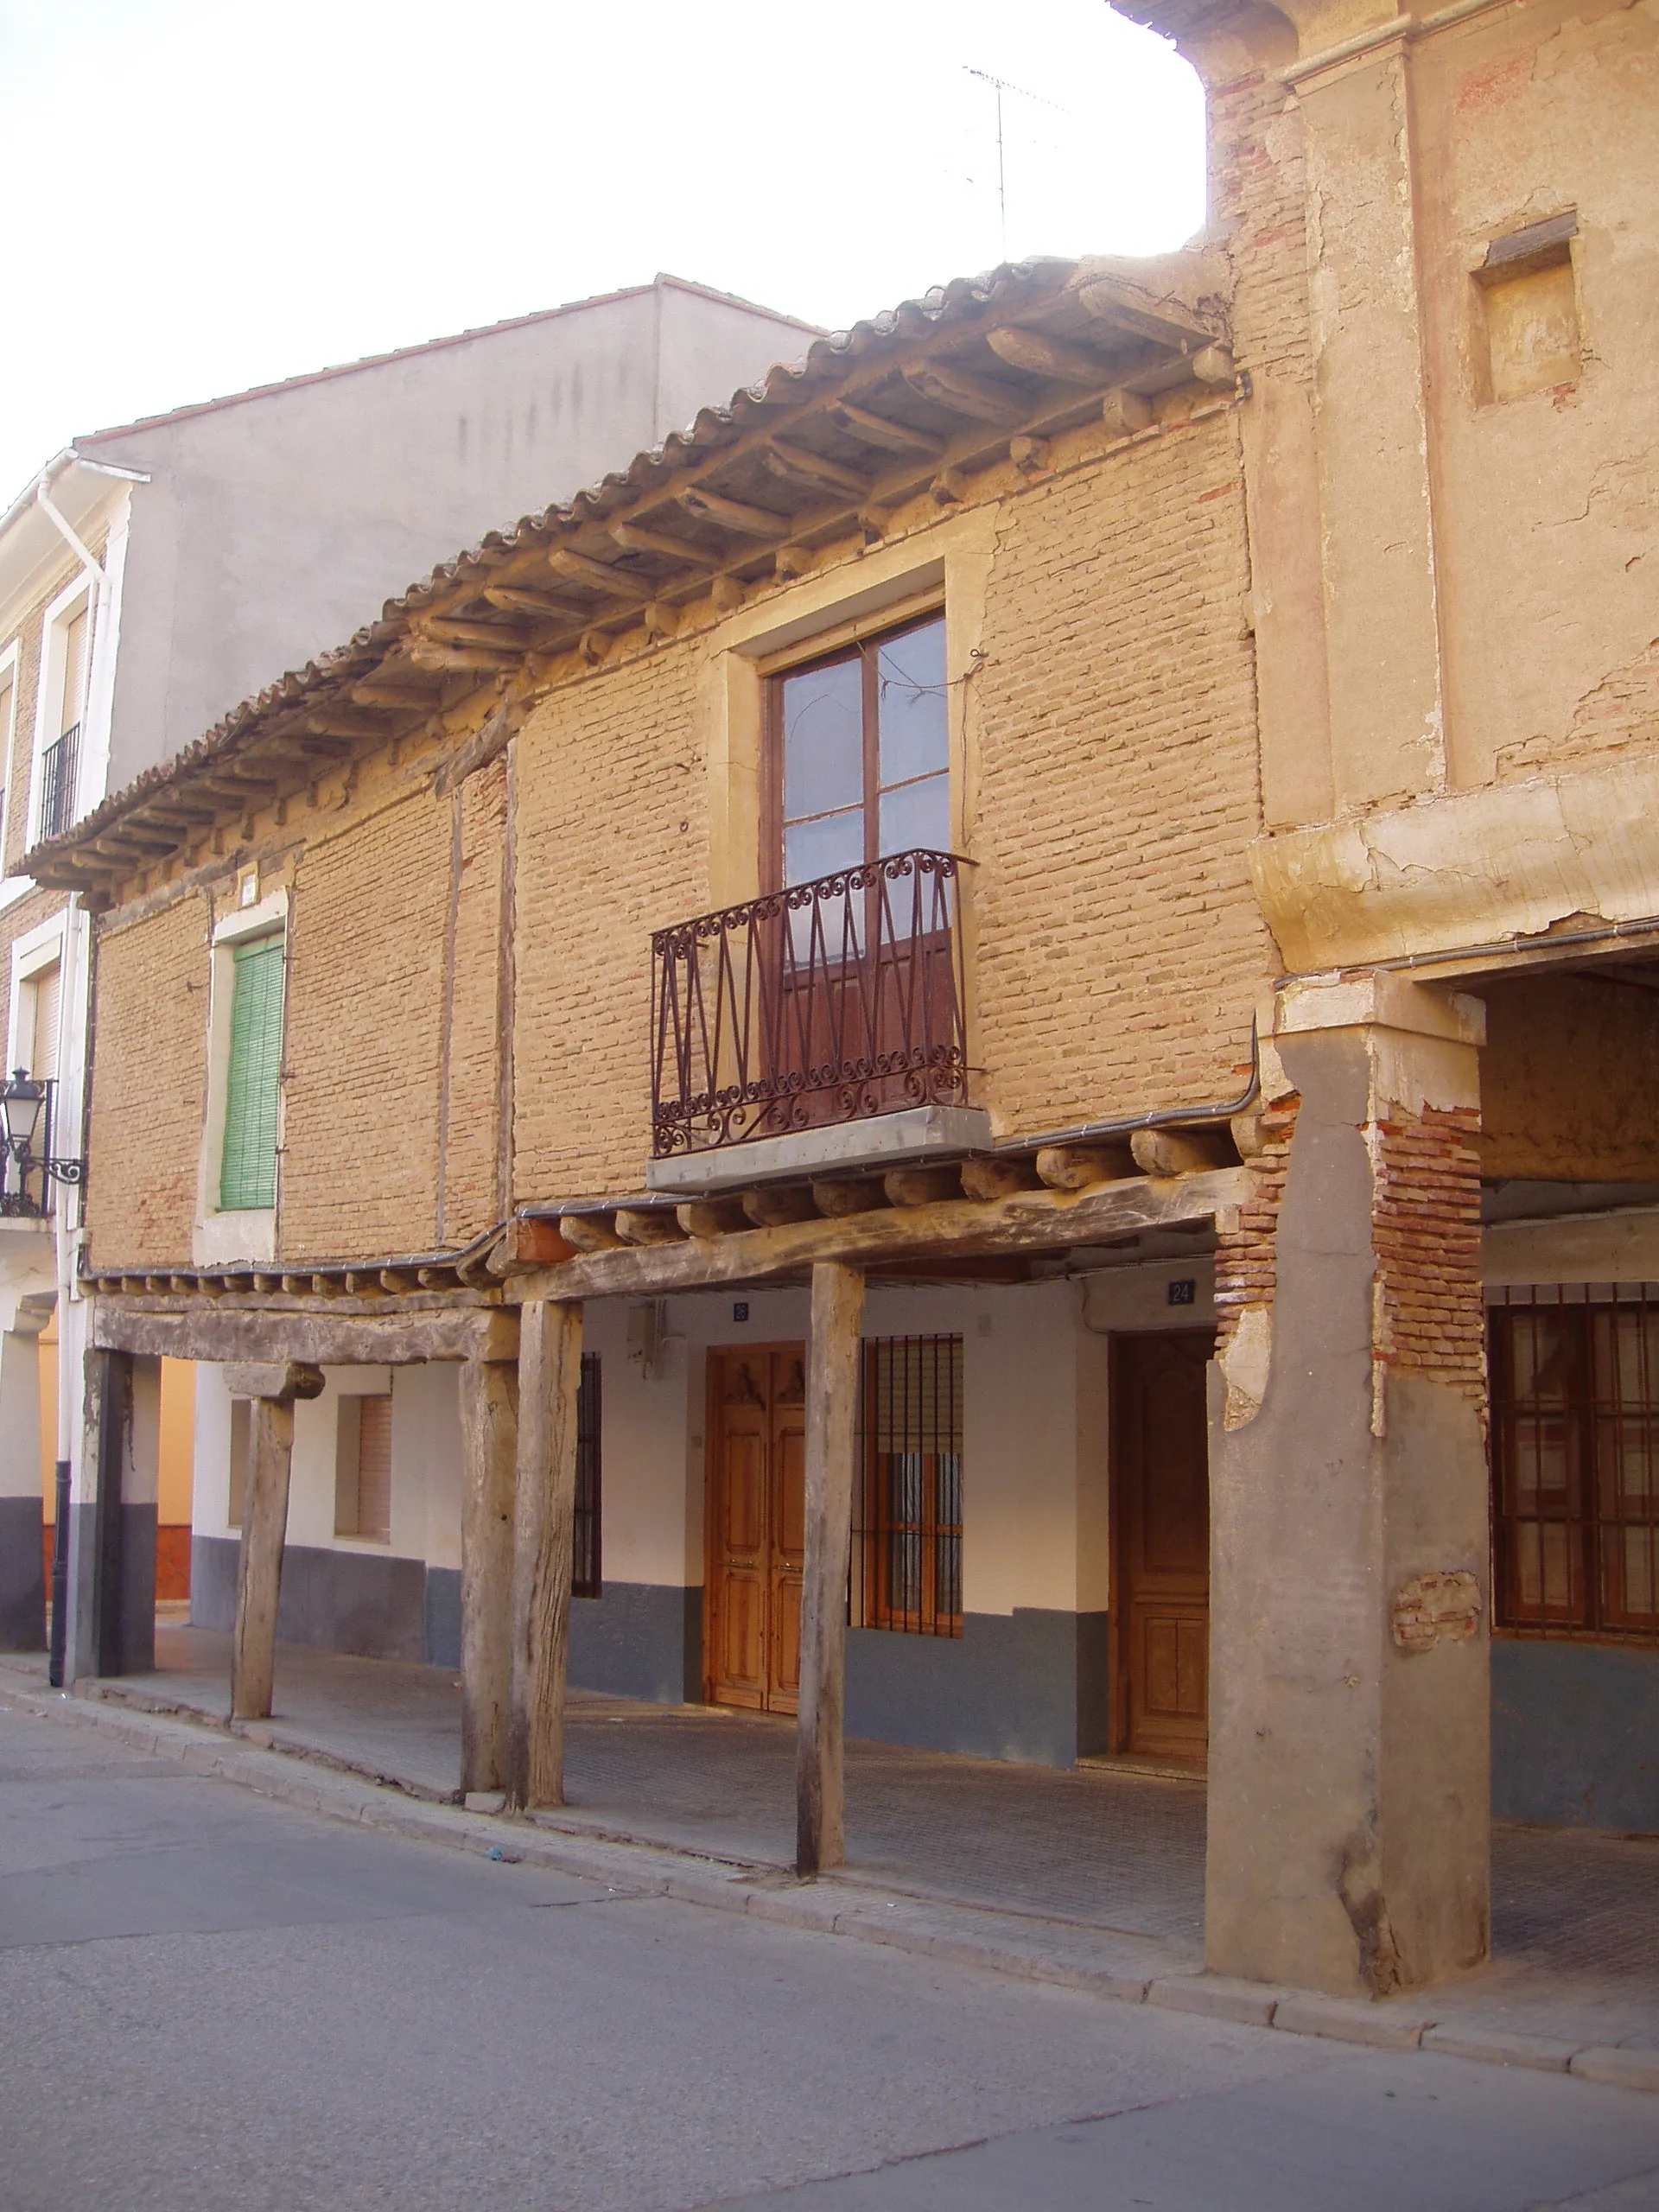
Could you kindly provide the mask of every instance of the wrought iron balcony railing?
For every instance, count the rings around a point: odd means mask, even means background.
[[[40,1087],[44,1095],[32,1135],[25,1143],[12,1139],[0,1123],[0,1218],[48,1220],[53,1213],[53,1184],[79,1185],[84,1179],[84,1164],[80,1160],[58,1158],[54,1148],[58,1084],[48,1079]]]
[[[912,849],[658,931],[653,938],[653,1154],[665,1159],[918,1106],[966,1103],[969,1076],[959,894],[963,861],[949,854]]]
[[[63,733],[54,743],[46,748],[41,755],[41,787],[38,839],[43,841],[61,835],[73,826],[76,817],[78,756],[80,724],[77,723]]]

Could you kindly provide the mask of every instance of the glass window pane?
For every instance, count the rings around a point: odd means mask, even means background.
[[[884,855],[916,849],[949,851],[950,843],[949,775],[941,775],[881,792],[879,802],[878,849]]]
[[[785,821],[863,804],[862,666],[855,658],[787,676],[782,682],[784,812]]]
[[[789,823],[785,831],[784,874],[785,885],[801,884],[862,864],[864,858],[864,817],[861,807],[804,822]]]
[[[877,676],[880,780],[883,786],[944,771],[948,766],[948,695],[945,680],[944,620],[943,615],[879,646]]]

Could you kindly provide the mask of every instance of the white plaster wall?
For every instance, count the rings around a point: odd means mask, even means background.
[[[435,1363],[420,1367],[331,1367],[324,1369],[325,1388],[320,1398],[296,1403],[287,1538],[292,1544],[423,1560],[432,1566],[460,1567],[461,1457],[457,1366]],[[335,1467],[339,1402],[343,1395],[378,1394],[391,1389],[393,1402],[391,1529],[390,1543],[334,1535]],[[193,1528],[198,1535],[236,1537],[227,1520],[230,1486],[231,1402],[220,1369],[203,1363],[197,1365]]]

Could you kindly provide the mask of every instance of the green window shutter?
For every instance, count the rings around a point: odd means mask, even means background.
[[[275,1205],[278,1104],[283,1021],[284,950],[281,936],[236,945],[224,1137],[219,1204],[222,1210],[269,1208]]]

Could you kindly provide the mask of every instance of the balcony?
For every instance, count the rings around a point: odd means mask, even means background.
[[[58,1159],[54,1149],[57,1084],[48,1079],[36,1087],[29,1086],[23,1095],[32,1106],[38,1100],[32,1133],[15,1137],[10,1135],[11,1112],[0,1125],[0,1220],[48,1222],[54,1217],[54,1183],[79,1184],[82,1179],[82,1165],[79,1160]],[[19,1128],[26,1128],[29,1116],[20,1116]],[[5,1093],[10,1102],[12,1086],[7,1085]]]
[[[963,861],[947,853],[913,849],[695,918],[653,936],[652,1188],[666,1191],[715,1188],[752,1173],[784,1172],[880,1156],[889,1164],[950,1142],[958,1151],[988,1137],[983,1116],[971,1109],[960,906]],[[812,1136],[863,1123],[869,1141],[812,1143]],[[743,1161],[707,1159],[747,1147]]]
[[[65,731],[54,743],[46,748],[41,755],[41,800],[37,841],[43,842],[65,833],[73,825],[77,813],[77,769],[80,725],[77,723]]]

